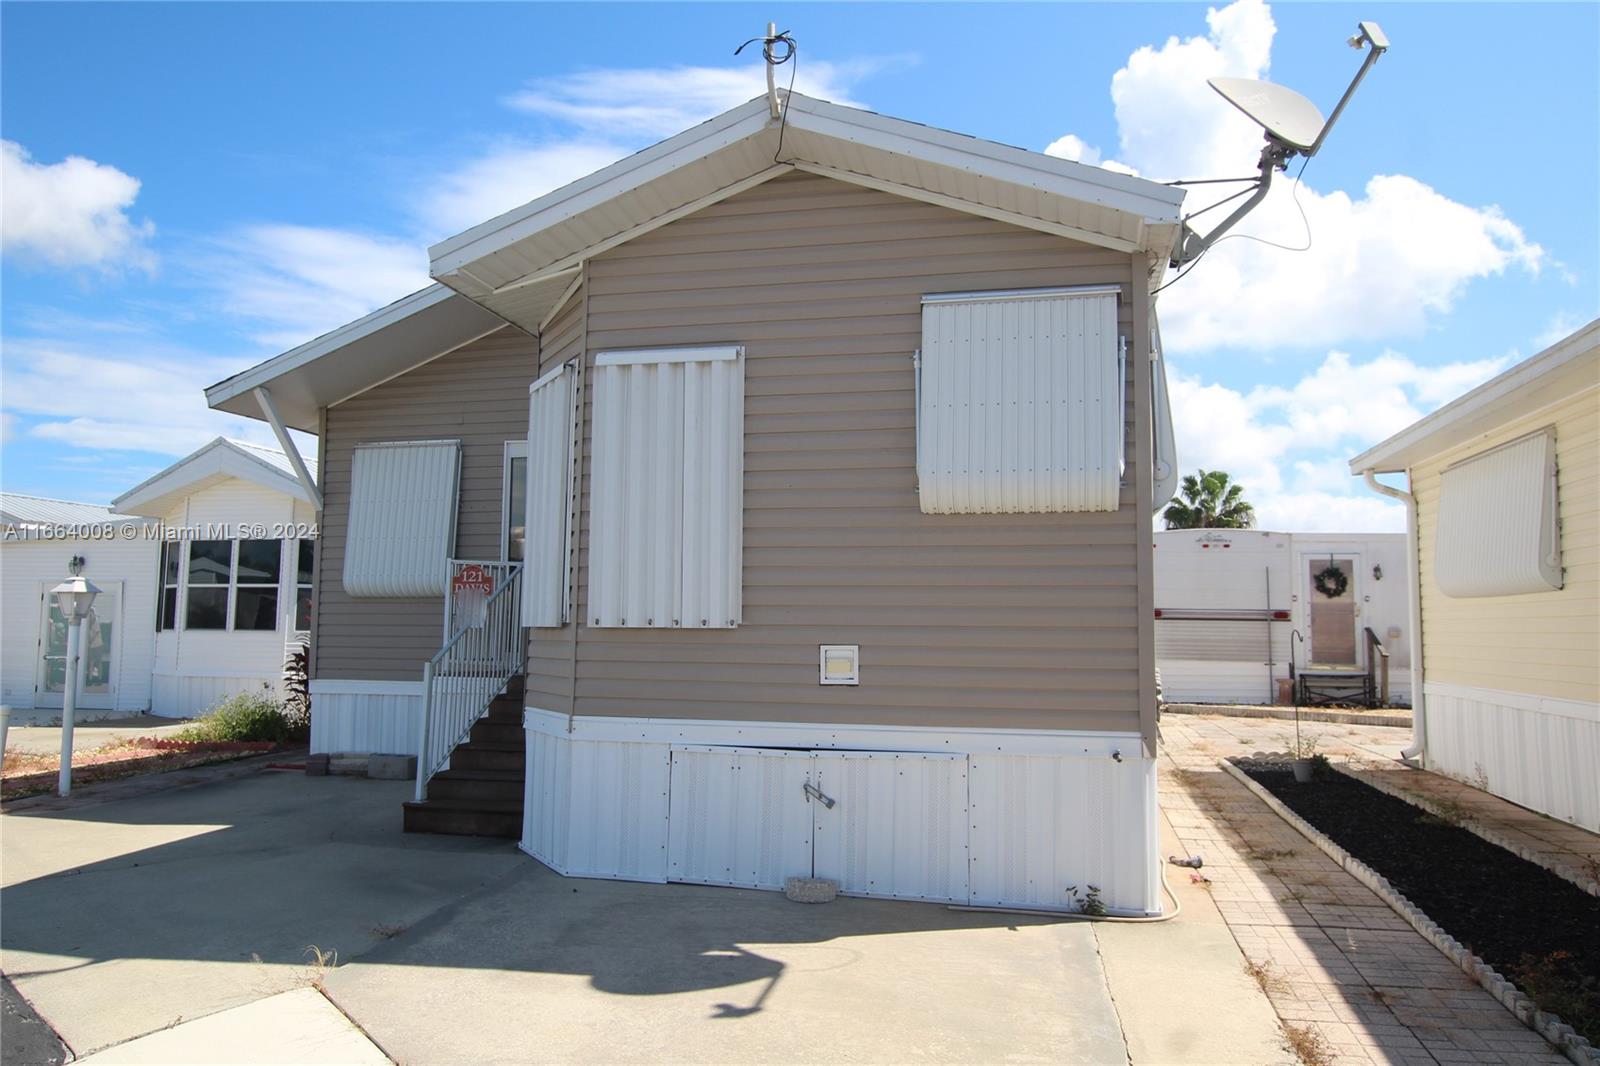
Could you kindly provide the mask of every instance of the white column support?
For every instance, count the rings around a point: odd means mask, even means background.
[[[279,415],[270,393],[265,387],[259,386],[252,390],[263,415],[272,428],[281,448],[288,458],[302,487],[306,490],[318,514],[323,510],[323,499],[319,488],[312,477]]]

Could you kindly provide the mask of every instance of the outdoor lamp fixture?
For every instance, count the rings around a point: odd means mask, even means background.
[[[51,589],[61,614],[67,625],[67,640],[63,700],[61,753],[58,792],[64,798],[70,794],[74,719],[77,695],[79,658],[84,642],[83,630],[95,599],[101,590],[78,573]]]
[[[1374,565],[1372,572],[1373,577],[1375,581],[1381,581],[1383,576],[1383,571],[1381,565]]]

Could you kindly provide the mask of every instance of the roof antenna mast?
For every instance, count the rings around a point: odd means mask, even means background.
[[[775,81],[775,68],[791,59],[796,47],[789,31],[777,31],[775,23],[769,22],[764,36],[749,39],[738,47],[733,54],[738,55],[750,44],[759,41],[763,44],[763,54],[766,64],[767,95],[771,119],[778,120],[782,115],[782,108]],[[781,43],[784,49],[781,54],[775,53],[774,46]]]
[[[1266,142],[1259,160],[1259,177],[1250,196],[1224,220],[1204,236],[1193,230],[1185,219],[1179,241],[1170,260],[1173,269],[1195,261],[1224,234],[1264,200],[1269,191],[1275,172],[1286,169],[1288,161],[1297,154],[1309,159],[1317,153],[1364,77],[1390,44],[1376,22],[1362,21],[1348,43],[1356,49],[1370,46],[1365,59],[1330,116],[1325,122],[1313,103],[1295,91],[1269,82],[1235,78],[1208,78],[1209,86],[1264,129]]]

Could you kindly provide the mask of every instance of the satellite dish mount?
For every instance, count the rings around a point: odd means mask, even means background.
[[[1288,161],[1298,154],[1308,159],[1316,154],[1369,70],[1390,45],[1377,23],[1363,20],[1348,42],[1353,48],[1370,48],[1362,64],[1326,122],[1312,102],[1291,89],[1268,82],[1234,78],[1208,78],[1211,87],[1265,130],[1265,143],[1258,163],[1259,173],[1250,196],[1224,220],[1204,236],[1192,229],[1186,218],[1170,263],[1174,269],[1196,261],[1208,248],[1266,198],[1275,174],[1287,168]]]

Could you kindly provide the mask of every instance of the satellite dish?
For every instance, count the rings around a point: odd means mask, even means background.
[[[1265,199],[1276,171],[1285,170],[1289,159],[1298,154],[1308,159],[1316,154],[1364,77],[1390,44],[1377,23],[1363,20],[1348,42],[1354,49],[1369,48],[1364,61],[1326,122],[1314,104],[1295,91],[1269,82],[1235,78],[1209,78],[1211,87],[1266,131],[1266,142],[1258,163],[1259,177],[1254,179],[1252,194],[1208,234],[1201,235],[1189,226],[1193,213],[1184,220],[1169,263],[1175,269],[1197,260],[1221,236]]]
[[[1212,78],[1207,82],[1211,87],[1247,116],[1265,129],[1268,135],[1297,150],[1308,151],[1315,145],[1325,121],[1314,104],[1294,90],[1268,82],[1237,78]]]

